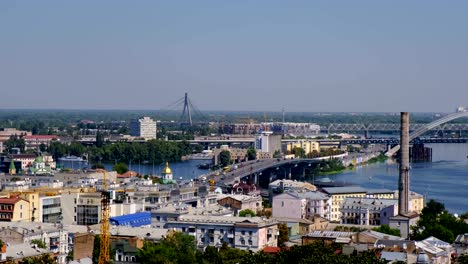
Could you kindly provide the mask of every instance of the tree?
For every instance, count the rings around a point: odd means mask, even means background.
[[[42,152],[45,152],[47,150],[47,146],[43,143],[42,142],[39,146],[39,150]]]
[[[460,215],[460,219],[465,220],[467,220],[468,218],[468,212],[466,212]]]
[[[23,138],[16,135],[12,135],[8,140],[4,142],[5,147],[8,152],[10,152],[12,148],[18,148],[21,150],[19,151],[24,151],[25,147],[25,142]]]
[[[466,233],[468,233],[468,224],[462,220],[447,212],[443,204],[433,200],[430,200],[423,209],[420,218],[417,223],[417,225],[412,227],[411,238],[415,240],[421,240],[431,236],[436,237],[446,242],[451,243],[454,241],[456,235]]]
[[[97,131],[96,136],[96,147],[100,148],[101,147],[104,145],[104,138],[101,132]]]
[[[46,248],[46,245],[42,240],[38,239],[34,239],[29,243],[37,245],[37,247],[44,249]]]
[[[196,253],[197,251],[194,237],[184,233],[179,232],[175,232],[170,234],[162,241],[158,245],[151,242],[145,242],[143,248],[139,249],[137,254],[138,262],[151,264],[156,263],[171,263],[190,264],[196,262]]]
[[[275,152],[273,154],[273,158],[282,158],[282,154],[281,151],[277,150],[275,150]]]
[[[22,262],[20,263],[27,264],[56,264],[57,262],[50,254],[44,253],[39,256],[29,257],[24,258]]]
[[[295,157],[300,158],[305,158],[306,154],[305,155],[305,150],[303,148],[299,147],[294,147],[292,152],[294,153]]]
[[[255,217],[256,215],[254,211],[253,213],[253,211],[249,209],[246,209],[239,212],[239,214],[240,217],[247,217],[245,216],[250,215],[251,217]]]
[[[65,259],[65,260],[67,264],[73,260],[74,256],[74,251],[72,250],[70,251],[69,251]]]
[[[282,223],[278,225],[279,232],[278,241],[278,246],[283,247],[285,242],[287,242],[289,239],[289,230],[286,224]]]
[[[395,229],[391,228],[387,225],[382,225],[376,228],[373,228],[372,230],[383,233],[395,236],[400,236],[400,231],[399,229]]]
[[[129,171],[129,170],[126,164],[124,163],[118,163],[113,166],[113,170],[117,172],[119,174],[123,174]]]
[[[455,263],[462,264],[468,264],[468,254],[463,254],[459,256],[457,257],[459,258],[457,258]]]
[[[220,164],[223,166],[229,166],[227,165],[231,164],[231,155],[229,151],[225,150],[224,150],[220,152],[219,156]]]
[[[256,160],[257,158],[257,154],[255,148],[251,147],[249,147],[247,151],[247,159],[250,160]]]

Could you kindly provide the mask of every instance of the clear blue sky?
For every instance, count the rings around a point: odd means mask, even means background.
[[[187,92],[200,110],[235,110],[280,111],[283,106],[288,111],[416,111],[420,112],[451,111],[458,105],[468,105],[468,1],[374,1],[272,1],[213,0],[165,1],[21,1],[1,0],[0,5],[0,108],[133,109],[163,109]]]

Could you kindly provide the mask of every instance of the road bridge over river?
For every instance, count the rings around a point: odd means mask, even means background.
[[[245,177],[249,176],[258,177],[264,171],[268,169],[279,168],[287,166],[294,166],[298,165],[307,166],[311,166],[308,164],[318,163],[322,160],[328,159],[331,157],[319,157],[321,158],[305,159],[266,159],[262,160],[250,161],[238,164],[236,169],[225,173],[224,176],[220,171],[214,172],[199,176],[199,178],[208,178],[206,179],[215,178],[217,184],[221,184],[228,185],[240,180]],[[334,156],[332,157],[342,159],[347,157],[347,153]],[[257,183],[257,178],[253,181]],[[215,175],[219,173],[221,175]]]

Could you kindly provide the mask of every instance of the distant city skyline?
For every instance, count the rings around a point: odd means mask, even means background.
[[[453,112],[457,106],[468,106],[468,33],[466,12],[468,5],[466,1],[286,1],[140,1],[136,2],[114,1],[6,1],[0,1],[0,30],[2,37],[0,44],[0,109],[119,109],[126,110],[165,109],[188,92],[191,99],[201,111],[238,111],[281,112],[282,108],[287,112]]]

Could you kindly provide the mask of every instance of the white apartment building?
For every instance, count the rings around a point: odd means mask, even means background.
[[[223,243],[227,243],[231,247],[246,250],[251,250],[255,252],[261,250],[267,246],[276,247],[279,233],[276,221],[258,217],[237,217],[198,215],[181,215],[177,221],[170,221],[166,223],[166,228],[186,233],[195,237],[198,248],[203,249],[209,246],[221,247]]]
[[[131,120],[130,127],[130,132],[131,136],[143,138],[147,140],[152,139],[156,139],[157,127],[156,121],[155,121],[149,117],[143,117],[143,118]]]
[[[261,135],[257,136],[255,140],[255,149],[258,151],[264,152],[272,154],[276,151],[281,151],[282,147],[281,142],[282,135],[274,135],[273,132],[266,131],[261,133]]]
[[[384,224],[389,225],[389,218],[397,215],[398,211],[398,200],[392,199],[366,198],[353,198],[347,197],[344,201],[341,206],[341,223],[344,224],[367,225],[373,225],[378,226]]]
[[[328,195],[320,192],[312,191],[307,192],[287,192],[273,197],[272,212],[272,217],[283,218],[311,219],[315,216],[319,216],[329,220],[330,219],[331,203],[331,197]]]

